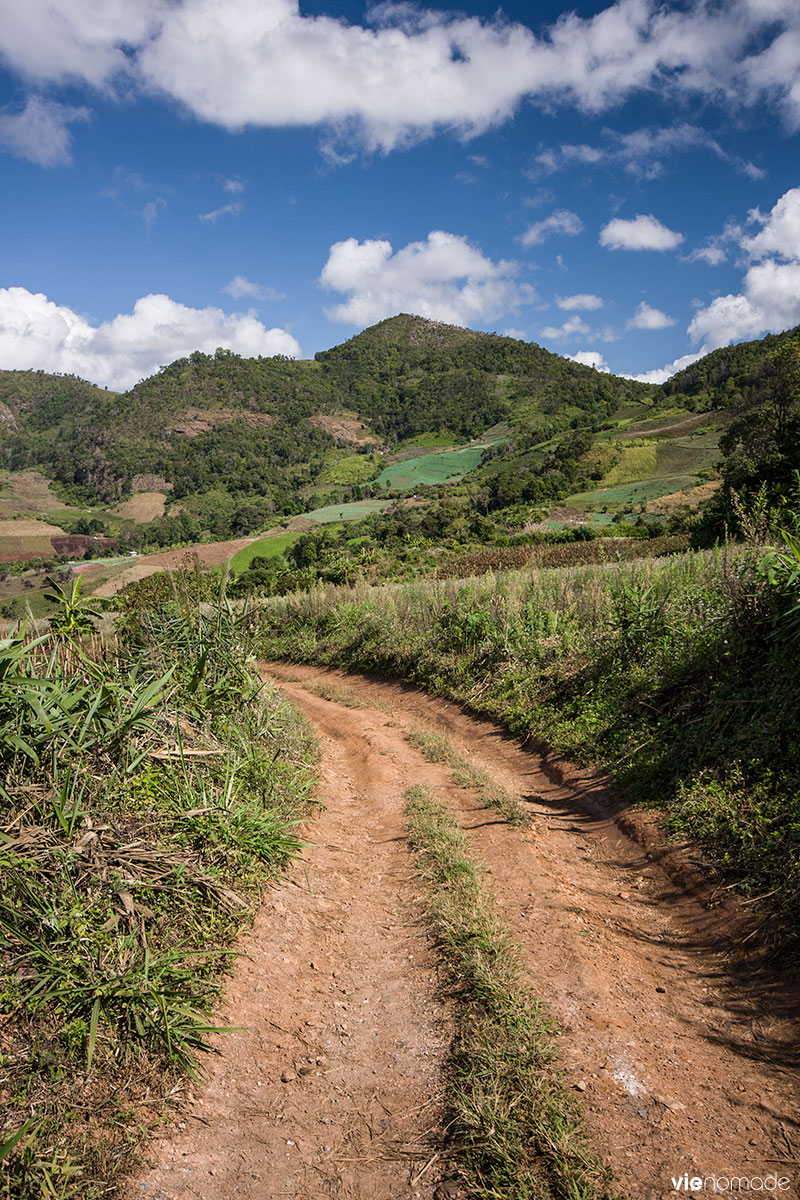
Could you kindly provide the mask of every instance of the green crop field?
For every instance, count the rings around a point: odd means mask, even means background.
[[[620,459],[607,473],[602,480],[602,487],[611,488],[648,479],[655,472],[657,457],[657,449],[654,444],[645,442],[633,445],[622,446]]]
[[[306,518],[324,524],[341,521],[352,521],[359,520],[374,513],[384,511],[391,506],[392,501],[369,499],[325,506],[300,514]]]
[[[422,485],[435,485],[461,478],[478,466],[486,449],[494,443],[474,446],[468,446],[439,453],[429,454],[393,464],[385,469],[376,481],[377,486],[393,490],[410,490]]]
[[[231,571],[237,574],[249,568],[254,557],[258,556],[266,558],[278,557],[301,536],[301,531],[276,534],[269,534],[260,538],[237,552],[230,560]]]
[[[612,506],[644,503],[695,485],[700,481],[695,475],[681,475],[668,478],[652,479],[611,488],[604,488],[589,492],[578,493],[568,497],[565,503],[577,508],[588,510],[608,505]]]

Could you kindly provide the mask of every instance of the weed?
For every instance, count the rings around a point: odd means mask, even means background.
[[[469,762],[459,754],[446,734],[424,727],[414,727],[406,733],[406,739],[420,750],[428,761],[444,763],[452,768],[451,779],[457,786],[476,790],[481,804],[500,813],[510,824],[522,827],[530,826],[531,818],[518,797],[509,792],[484,769]]]
[[[447,808],[427,788],[415,787],[405,792],[409,834],[420,874],[431,886],[429,910],[433,932],[448,968],[456,1002],[457,1033],[449,1064],[450,1141],[471,1196],[488,1199],[502,1196],[508,1200],[542,1200],[553,1197],[592,1200],[612,1197],[608,1173],[582,1143],[577,1105],[560,1084],[553,1064],[555,1027],[538,1001],[530,994],[509,932],[500,923],[482,883],[481,870],[471,858],[466,837]]]

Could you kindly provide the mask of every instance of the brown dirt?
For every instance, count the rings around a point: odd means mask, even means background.
[[[180,1114],[180,1122],[150,1153],[160,1164],[140,1177],[129,1196],[161,1196],[162,1200],[430,1196],[441,1159],[413,1186],[409,1182],[437,1150],[438,1061],[447,1032],[420,923],[419,898],[402,834],[401,793],[410,783],[428,783],[451,801],[486,867],[501,913],[515,934],[532,985],[561,1025],[560,1052],[567,1083],[583,1096],[589,1139],[613,1169],[621,1194],[640,1200],[674,1197],[672,1175],[783,1175],[793,1182],[781,1195],[796,1196],[800,1142],[796,989],[751,961],[743,967],[728,933],[738,926],[701,891],[689,895],[654,859],[652,822],[643,842],[630,838],[608,814],[608,791],[590,773],[521,749],[492,726],[409,688],[312,668],[274,665],[268,669],[319,730],[323,749],[323,815],[308,828],[315,844],[261,911],[229,990],[222,1019],[247,1029],[223,1038],[205,1091]],[[460,751],[529,803],[534,831],[522,834],[476,804],[474,793],[451,786],[447,769],[427,762],[404,740],[403,730],[424,721],[446,732]],[[302,685],[323,679],[356,691],[366,708],[350,708],[315,696]]]
[[[137,523],[146,523],[164,515],[166,496],[161,491],[140,491],[119,504],[112,510],[114,514]]]
[[[208,410],[189,408],[179,422],[164,432],[168,434],[176,434],[192,438],[209,431],[218,425],[228,423],[240,419],[253,428],[265,428],[275,423],[276,418],[270,414],[228,409]]]
[[[68,509],[67,505],[56,496],[48,479],[38,471],[29,470],[9,473],[3,472],[0,478],[3,488],[0,498],[0,517],[6,518],[18,513],[49,513]]]
[[[338,441],[350,444],[372,445],[379,446],[381,442],[355,414],[348,414],[317,415],[309,418],[310,424],[327,432]]]
[[[719,481],[714,480],[646,502],[645,510],[650,513],[668,513],[678,506],[687,505],[692,508],[696,508],[703,502],[711,498],[720,486]]]

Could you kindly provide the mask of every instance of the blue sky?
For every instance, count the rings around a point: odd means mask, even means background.
[[[323,0],[299,8],[289,0],[6,0],[0,34],[0,146],[3,151],[0,278],[0,367],[66,371],[121,389],[194,348],[307,357],[400,310],[531,340],[605,370],[660,379],[705,350],[800,324],[800,4],[795,0],[681,0],[521,4],[443,9],[400,3],[366,7]]]

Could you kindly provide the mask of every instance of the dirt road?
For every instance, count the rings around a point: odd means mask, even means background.
[[[800,1099],[795,998],[781,982],[737,969],[718,914],[671,882],[649,853],[596,808],[600,787],[586,772],[554,768],[453,706],[406,688],[304,667],[272,666],[267,670],[316,726],[324,750],[320,794],[326,810],[308,825],[309,846],[301,864],[267,897],[228,990],[222,1021],[243,1028],[218,1039],[221,1055],[208,1061],[209,1080],[148,1155],[155,1165],[131,1184],[130,1196],[183,1200],[433,1197],[451,1173],[442,1148],[442,1063],[450,1030],[423,924],[423,890],[415,879],[403,834],[402,793],[411,783],[428,783],[452,803],[485,865],[502,915],[516,935],[532,986],[561,1025],[560,1051],[566,1082],[582,1096],[590,1141],[613,1170],[621,1194],[640,1200],[676,1196],[671,1177],[781,1177],[791,1182],[779,1194],[796,1198],[800,1170]],[[452,786],[447,768],[426,762],[404,738],[404,730],[422,723],[447,732],[460,752],[526,801],[535,820],[531,831],[520,832],[477,804],[473,793]],[[320,680],[356,692],[363,707],[346,707],[307,690]]]

